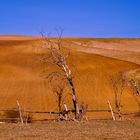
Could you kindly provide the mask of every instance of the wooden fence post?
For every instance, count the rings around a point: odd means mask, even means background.
[[[67,115],[68,111],[67,113],[68,109],[66,103],[64,103],[64,107],[66,112],[65,117],[66,120],[68,120],[68,113]]]
[[[67,112],[68,110],[67,105],[64,103],[64,107]]]
[[[111,113],[113,120],[116,120],[115,117],[112,107],[109,101],[108,102],[108,103]]]
[[[22,126],[24,122],[23,121],[22,114],[21,107],[18,100],[17,99],[17,104],[19,112],[21,122]]]

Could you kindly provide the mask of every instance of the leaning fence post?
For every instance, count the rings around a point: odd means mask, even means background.
[[[68,110],[67,105],[64,103],[64,107],[67,112]]]
[[[17,99],[17,104],[19,112],[21,123],[23,126],[23,121],[21,108],[18,100]]]
[[[116,120],[115,117],[114,113],[112,109],[112,107],[109,101],[108,102],[108,103],[111,113],[113,120]]]
[[[65,116],[67,121],[68,118],[68,113],[67,115],[68,111],[67,113],[68,109],[67,106],[64,102],[64,107],[66,112]]]

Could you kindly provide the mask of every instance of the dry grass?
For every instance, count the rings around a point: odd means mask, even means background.
[[[140,128],[140,121],[91,121],[89,122],[83,122],[79,123],[73,122],[48,122],[31,124],[23,126],[16,124],[1,124],[0,127],[0,139],[3,140],[7,140],[11,139],[18,140],[43,140],[48,139],[54,140],[52,139],[59,140],[63,139],[68,140],[72,140],[70,139],[79,140],[115,140],[139,140],[140,138],[139,130]]]

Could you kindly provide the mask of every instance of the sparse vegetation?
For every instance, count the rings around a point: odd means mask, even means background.
[[[65,91],[66,85],[66,80],[63,75],[62,75],[59,73],[51,73],[47,78],[49,82],[54,95],[56,96],[56,100],[58,105],[58,111],[61,112],[62,112],[62,105],[64,104],[64,100],[66,96],[66,95],[68,96],[66,93],[63,93],[67,91]]]
[[[106,120],[108,121],[91,121],[82,123],[72,122],[46,122],[33,124],[29,124],[21,127],[21,126],[14,124],[1,124],[0,127],[0,138],[3,139],[18,139],[22,140],[27,139],[38,139],[55,139],[60,140],[64,139],[71,140],[71,139],[78,140],[90,139],[92,140],[109,139],[122,140],[120,139],[127,140],[139,140],[139,134],[140,122],[138,121],[112,121]]]
[[[2,117],[4,121],[4,122],[13,123],[20,123],[20,117],[19,110],[16,108],[10,110],[6,110],[2,116],[4,117]],[[29,113],[25,113],[24,111],[24,113],[22,112],[23,123],[28,124],[26,123],[31,123],[32,121],[32,117]]]
[[[55,54],[60,60],[69,52],[67,48],[71,49],[72,53],[67,59],[66,63],[74,74],[75,75],[71,75],[78,98],[79,108],[79,120],[83,120],[79,123],[70,121],[68,120],[75,120],[71,114],[71,112],[65,110],[64,119],[68,122],[57,122],[56,118],[58,114],[57,112],[63,112],[63,105],[65,102],[65,95],[70,92],[65,92],[65,88],[68,88],[68,81],[64,72],[55,65],[49,64],[45,65],[37,60],[43,56],[50,56],[51,51],[47,48],[45,53],[40,47],[42,44],[41,38],[32,39],[17,41],[7,41],[0,40],[0,85],[1,93],[0,104],[0,109],[15,108],[16,102],[18,99],[22,105],[22,114],[23,120],[25,125],[20,126],[21,122],[19,114],[20,107],[15,111],[8,111],[3,114],[1,110],[0,114],[1,118],[5,116],[6,118],[11,117],[19,119],[14,120],[8,120],[8,122],[19,122],[19,124],[0,124],[0,138],[9,139],[35,139],[33,138],[42,139],[61,139],[67,137],[70,139],[125,139],[123,138],[131,139],[139,139],[139,120],[133,120],[140,117],[137,107],[138,106],[133,98],[134,96],[130,96],[129,92],[126,90],[125,94],[123,94],[124,86],[124,82],[121,75],[120,77],[115,74],[121,71],[126,71],[130,72],[131,69],[139,68],[139,65],[107,57],[91,54],[92,53],[90,48],[93,42],[92,41],[98,42],[96,45],[101,42],[110,44],[115,42],[118,43],[117,39],[82,39],[84,38],[76,39],[62,38],[62,45],[64,45],[62,56],[56,50]],[[112,119],[111,112],[87,112],[87,108],[96,110],[103,109],[110,109],[106,102],[109,101],[116,109],[114,112],[119,114],[118,118],[123,114],[126,120],[116,121],[91,121],[91,119]],[[138,99],[139,89],[139,80],[131,78],[135,81],[131,81],[127,76],[128,83],[133,90],[133,95]],[[55,45],[56,49],[59,41],[55,38],[48,38]],[[111,75],[111,81],[109,84],[106,74]],[[41,77],[45,74],[48,79],[49,83]],[[90,50],[90,53],[81,49],[84,47]],[[68,103],[68,109],[74,107],[69,104]],[[55,122],[49,121],[45,122],[46,119],[51,120],[55,120]],[[120,43],[127,41],[122,39],[121,39]],[[43,75],[39,76],[43,69]],[[32,115],[27,112],[31,110]],[[73,63],[75,64],[75,68],[72,67]],[[88,117],[88,121],[83,123],[82,121],[86,121]],[[122,107],[124,100],[125,98],[125,103]],[[25,113],[23,110],[29,110]],[[121,57],[119,52],[118,58]],[[134,51],[130,53],[134,55]],[[123,95],[123,101],[121,97]],[[129,121],[126,119],[132,119]],[[44,123],[41,123],[42,119]],[[34,122],[30,124],[26,123]],[[128,55],[131,60],[130,55]]]
[[[120,119],[122,118],[121,112],[122,104],[121,105],[122,99],[122,94],[123,94],[126,83],[124,75],[121,71],[118,75],[117,73],[116,76],[109,76],[110,81],[112,85],[114,94],[115,106],[115,110],[117,114],[119,120]]]
[[[42,33],[42,38],[44,39],[45,43],[45,47],[50,50],[50,55],[48,56],[43,56],[41,60],[45,63],[47,62],[48,64],[48,62],[57,66],[58,66],[59,70],[61,70],[61,73],[63,73],[63,75],[57,73],[57,75],[63,77],[63,79],[66,79],[68,83],[71,90],[71,94],[73,103],[73,105],[75,112],[75,118],[79,119],[78,118],[79,116],[79,112],[78,101],[75,88],[73,80],[73,76],[70,68],[67,63],[67,58],[69,57],[69,53],[66,55],[64,55],[62,40],[62,36],[63,30],[61,29],[57,31],[58,34],[58,38],[54,41],[51,40],[49,36],[44,36]],[[59,98],[59,104],[61,98],[60,94],[61,93],[57,94]],[[56,75],[56,72],[54,74],[54,71],[51,75],[52,77]],[[61,92],[62,94],[62,91]],[[60,109],[60,106],[59,107]]]
[[[130,86],[133,91],[134,92],[132,92],[135,99],[139,107],[140,107],[140,69],[135,69],[137,70],[133,70],[127,73],[126,75],[128,86]]]
[[[48,83],[44,83],[44,81],[40,74],[42,71],[42,64],[37,60],[42,56],[42,52],[40,48],[42,44],[41,38],[34,38],[26,40],[25,38],[23,41],[14,40],[14,45],[12,45],[12,41],[10,41],[9,46],[7,45],[9,41],[7,40],[0,40],[0,82],[1,96],[0,100],[1,104],[1,109],[14,108],[16,103],[16,100],[19,99],[24,109],[36,110],[45,111],[58,111],[58,102],[56,102],[56,96],[54,99],[54,94],[52,94],[52,89],[50,88]],[[88,104],[88,109],[108,109],[107,101],[111,101],[111,105],[115,104],[114,101],[114,95],[112,89],[112,85],[108,81],[106,77],[107,73],[113,76],[120,71],[127,71],[138,68],[140,66],[133,63],[118,60],[110,58],[84,52],[80,52],[80,50],[75,50],[71,49],[73,45],[69,48],[72,53],[67,60],[67,64],[69,65],[71,69],[74,74],[73,79],[77,93],[79,103],[83,101]],[[121,108],[125,111],[138,111],[134,99],[127,94],[124,94],[126,102],[125,106]],[[95,118],[106,118],[111,119],[110,113],[105,113],[100,115],[100,116],[95,113],[87,113],[87,116],[92,119]],[[55,71],[58,68],[53,65],[47,63],[46,67],[44,69],[46,76]],[[66,38],[62,38],[64,46],[64,54],[68,54],[65,52],[69,52],[67,48],[71,42],[77,40],[72,38],[68,39]],[[32,118],[43,119],[49,118],[53,119],[52,115],[43,115],[33,114]],[[49,50],[46,49],[44,55],[49,56]],[[86,43],[88,43],[88,39],[82,39],[78,39]],[[56,38],[53,38],[52,41],[57,42]],[[71,104],[68,104],[68,108],[72,108]],[[75,64],[75,68],[72,67],[73,63]],[[131,110],[128,109],[131,108]]]
[[[12,109],[14,110],[11,110],[4,112],[3,117],[9,119],[7,120],[5,121],[7,122],[11,122],[12,123],[19,122],[19,117],[20,119],[19,115],[19,111],[16,109]]]

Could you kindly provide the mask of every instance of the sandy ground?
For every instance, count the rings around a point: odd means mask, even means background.
[[[74,39],[76,40],[72,42],[76,49],[83,52],[94,54],[98,54],[100,55],[109,57],[114,58],[121,60],[127,61],[135,63],[140,64],[140,39],[113,39],[109,38],[105,39],[98,39],[94,38],[96,39]]]
[[[65,39],[65,45],[72,50],[72,54],[70,57],[70,65],[74,74],[74,81],[78,96],[79,102],[84,101],[89,104],[89,109],[108,109],[107,100],[110,100],[114,108],[113,92],[107,78],[108,74],[114,75],[120,71],[127,71],[140,67],[134,63],[140,64],[140,40],[122,40],[103,39],[99,40],[85,39]],[[34,40],[34,37],[16,36],[4,36],[0,36],[0,97],[1,109],[10,108],[14,108],[18,99],[23,109],[38,110],[44,111],[47,110],[57,110],[56,102],[50,90],[41,78],[42,70],[46,70],[46,67],[42,66],[37,60],[40,53],[39,48],[40,44]],[[18,124],[0,124],[0,140],[35,140],[52,139],[57,140],[62,139],[67,140],[89,140],[87,139],[96,140],[107,140],[105,139],[114,140],[140,140],[140,120],[127,120],[123,121],[93,121],[77,123],[75,122],[40,122],[22,126]],[[133,112],[139,109],[132,94],[126,91],[123,97],[123,111]],[[54,68],[47,66],[47,73],[50,73]],[[100,112],[98,118],[106,117],[107,114],[101,114]],[[35,117],[40,118],[40,115]],[[95,114],[89,116],[93,117]],[[118,59],[111,59],[116,58]],[[126,61],[119,61],[124,60]]]
[[[21,37],[14,36],[2,36],[8,39],[6,40],[1,40],[0,43],[0,104],[1,102],[0,109],[10,109],[17,108],[16,101],[18,100],[22,108],[27,110],[48,111],[58,111],[57,107],[56,96],[52,92],[47,80],[44,80],[45,75],[47,75],[59,69],[53,65],[47,64],[45,65],[40,62],[40,60],[42,53],[40,50],[41,46],[39,40],[33,40],[29,37],[20,36]],[[126,72],[132,69],[138,68],[139,66],[133,63],[122,61],[115,59],[85,52],[81,52],[71,49],[74,48],[80,49],[81,42],[86,48],[85,44],[86,45],[93,45],[93,40],[89,39],[88,40],[84,39],[69,39],[65,38],[64,41],[64,45],[70,48],[71,54],[68,60],[68,64],[71,68],[73,74],[75,86],[78,98],[79,104],[83,101],[89,105],[87,109],[96,109],[96,110],[109,108],[107,102],[109,99],[114,109],[114,93],[108,77],[111,75],[115,75],[119,72]],[[123,112],[134,112],[139,110],[138,106],[135,99],[127,88],[122,98],[122,106]],[[67,106],[71,109],[72,105],[69,87],[65,91],[65,102],[67,102]],[[98,118],[109,118],[111,114],[98,114],[101,116]],[[42,118],[41,115],[35,115],[35,119],[39,117],[39,119]],[[4,114],[0,114],[0,116],[4,116],[9,117]],[[92,112],[93,115],[89,115],[88,117],[95,116]],[[108,44],[113,45],[109,41]],[[75,44],[80,45],[75,47]],[[45,49],[47,55],[49,54]],[[46,116],[42,117],[46,119]],[[30,40],[25,40],[28,38]],[[20,39],[23,38],[24,40]]]
[[[138,121],[132,121],[128,120],[130,121],[100,121],[80,122],[81,123],[73,122],[52,122],[38,123],[26,125],[22,126],[18,124],[0,124],[0,140],[50,140],[63,140],[61,139],[68,140],[118,140],[140,140],[140,132],[139,134],[140,126],[140,120]]]
[[[35,38],[35,36],[31,36],[19,35],[0,35],[0,40],[29,40],[36,39],[40,38],[36,36]]]

